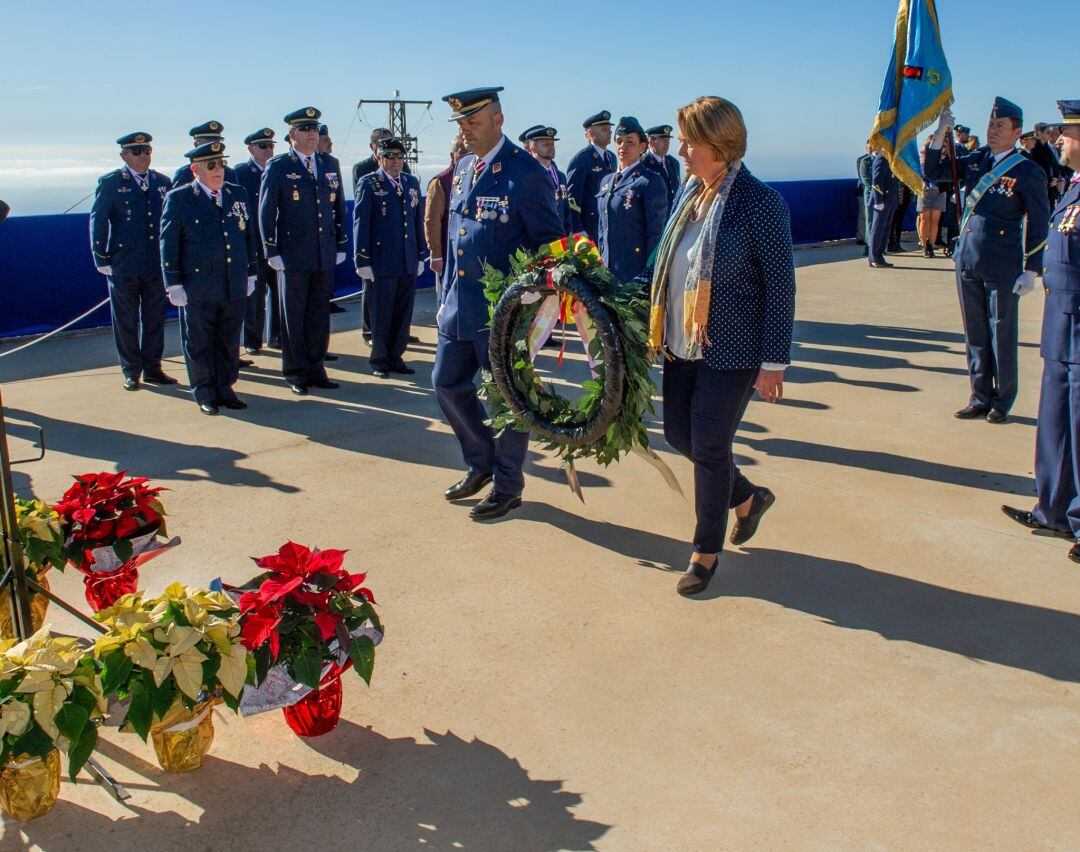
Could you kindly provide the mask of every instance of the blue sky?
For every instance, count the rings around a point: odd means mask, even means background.
[[[748,166],[767,180],[849,177],[870,129],[885,69],[897,7],[894,0],[819,3],[664,0],[636,5],[605,1],[466,5],[428,2],[374,4],[354,2],[224,2],[208,6],[157,0],[133,4],[40,0],[6,5],[4,12],[5,85],[0,93],[0,196],[24,214],[59,212],[93,189],[96,177],[118,164],[114,139],[134,129],[155,135],[155,167],[171,174],[189,145],[188,128],[211,117],[222,121],[235,158],[246,156],[242,136],[266,124],[281,132],[284,113],[311,103],[322,109],[344,165],[366,155],[368,125],[355,112],[358,98],[388,98],[398,88],[404,98],[435,101],[430,117],[410,112],[410,126],[421,128],[422,174],[427,177],[443,165],[453,127],[439,98],[451,90],[500,83],[510,136],[532,123],[550,123],[560,130],[558,161],[563,165],[582,144],[581,119],[601,109],[637,116],[645,125],[674,121],[674,109],[701,94],[721,94],[741,106],[749,128]],[[1018,7],[1004,0],[938,0],[943,40],[953,73],[957,117],[982,136],[993,95],[1004,95],[1024,107],[1027,126],[1055,115],[1055,99],[1080,96],[1073,76],[1058,71],[1046,44],[1055,6],[1044,7],[1038,26],[1008,24]],[[384,110],[364,110],[371,124],[385,123]]]

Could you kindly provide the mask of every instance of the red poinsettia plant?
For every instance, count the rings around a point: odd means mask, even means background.
[[[371,591],[363,586],[367,574],[349,572],[343,568],[345,551],[312,549],[289,541],[276,554],[253,559],[265,572],[237,589],[242,593],[239,599],[242,641],[253,654],[256,666],[256,683],[261,683],[272,666],[283,664],[292,680],[317,689],[325,666],[351,662],[364,680],[369,683],[373,669],[375,645],[382,635],[382,625],[374,609],[375,600]]]
[[[166,536],[164,511],[158,496],[164,488],[148,486],[148,478],[128,477],[126,470],[116,473],[103,472],[80,475],[54,507],[60,517],[69,561],[80,569],[89,570],[97,560],[92,551],[105,547],[111,548],[122,564],[128,562],[133,556],[133,540],[149,534]]]

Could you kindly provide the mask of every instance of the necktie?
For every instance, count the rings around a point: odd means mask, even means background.
[[[476,180],[486,167],[486,162],[482,159],[478,159],[474,166],[473,173],[473,180],[475,183]]]
[[[211,195],[216,205],[220,208],[222,204],[221,196],[219,191],[211,191]]]
[[[148,175],[137,176],[141,189],[144,193],[148,191]]]
[[[314,179],[315,175],[313,157],[305,157],[305,164],[308,172]]]

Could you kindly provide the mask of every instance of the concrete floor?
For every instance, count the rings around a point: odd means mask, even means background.
[[[530,455],[525,506],[504,523],[479,527],[439,495],[460,474],[461,456],[429,389],[434,337],[430,293],[418,300],[415,381],[377,381],[368,372],[354,305],[335,319],[338,391],[292,398],[268,355],[244,373],[237,390],[252,406],[238,416],[204,417],[181,388],[124,393],[107,335],[52,342],[0,362],[15,457],[29,455],[30,423],[45,427],[49,452],[44,462],[16,467],[17,490],[56,499],[76,472],[123,468],[165,484],[171,527],[184,543],[144,569],[144,586],[245,579],[255,572],[247,557],[270,553],[287,539],[350,550],[350,569],[367,571],[388,629],[370,689],[350,675],[341,727],[311,742],[294,737],[278,714],[217,720],[217,740],[203,770],[168,777],[136,737],[105,733],[100,758],[134,794],[122,805],[89,780],[64,782],[56,809],[38,822],[0,827],[2,849],[753,849],[1063,849],[1080,847],[1076,793],[1080,780],[1080,568],[1066,559],[1067,542],[1033,536],[1001,515],[1000,503],[1031,506],[1041,295],[1022,300],[1021,396],[1008,426],[955,421],[950,414],[966,402],[967,383],[950,261],[905,255],[896,270],[873,272],[848,248],[800,252],[797,344],[782,406],[752,403],[735,445],[747,474],[779,497],[751,547],[728,553],[704,600],[682,600],[673,589],[687,558],[693,509],[639,459],[581,471],[587,503],[577,503],[552,458]],[[665,447],[658,418],[649,425],[657,446],[689,491],[691,466]],[[70,600],[81,601],[81,579],[70,571],[52,582]],[[167,370],[184,378],[174,326],[169,333]],[[78,629],[60,613],[55,629]]]

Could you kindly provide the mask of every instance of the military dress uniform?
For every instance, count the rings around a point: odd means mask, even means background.
[[[180,305],[181,336],[192,394],[205,414],[217,414],[217,407],[244,408],[232,390],[239,373],[238,351],[249,286],[257,273],[257,241],[252,203],[244,187],[227,183],[215,194],[197,181],[169,192],[162,215],[161,266],[170,297]],[[224,157],[224,144],[212,141],[186,153],[192,163]]]
[[[666,182],[660,174],[643,167],[640,160],[626,168],[604,178],[598,194],[599,224],[598,246],[604,263],[618,282],[630,282],[643,270],[662,235],[668,214]],[[644,139],[644,132],[637,120],[631,117],[621,118],[615,136],[637,133]]]
[[[348,240],[343,186],[340,173],[332,166],[337,161],[316,152],[307,161],[295,149],[272,158],[263,176],[259,206],[260,229],[268,262],[284,264],[279,280],[281,288],[283,374],[295,393],[306,394],[308,386],[337,387],[327,377],[324,364],[329,338],[329,301],[333,288],[334,266],[344,260]],[[299,127],[317,123],[320,111],[308,106],[285,116],[286,123]]]
[[[572,229],[574,233],[584,231],[595,243],[598,239],[599,219],[597,196],[601,183],[605,176],[617,171],[617,160],[615,154],[607,149],[601,150],[590,142],[571,159],[566,172],[572,215]],[[611,124],[609,111],[603,111],[584,120],[583,127],[587,129],[594,126]]]
[[[681,182],[681,169],[678,159],[670,154],[665,154],[662,159],[649,149],[641,160],[647,168],[658,173],[664,178],[668,192],[668,200],[667,204],[669,212]],[[672,129],[671,125],[658,125],[645,130],[648,138],[671,138]]]
[[[192,138],[195,147],[212,142],[223,142],[223,124],[214,120],[210,120],[189,130],[189,134]],[[178,168],[173,177],[172,184],[174,188],[186,185],[195,179],[189,163]],[[231,183],[237,183],[236,171],[231,167],[225,166],[225,181]]]
[[[280,311],[276,272],[267,264],[261,240],[257,240],[258,268],[255,289],[247,299],[243,332],[243,345],[248,352],[257,352],[262,348],[264,340],[280,341]],[[257,206],[264,168],[250,160],[235,167],[236,183],[246,190],[251,202]],[[274,131],[268,126],[248,135],[244,140],[245,145],[274,141]]]
[[[140,177],[125,166],[99,178],[89,222],[91,246],[95,267],[109,270],[108,278],[111,316],[115,342],[122,370],[133,389],[142,375],[157,382],[165,378],[161,366],[163,352],[166,303],[159,257],[159,235],[164,198],[173,185],[165,175],[152,169]],[[133,133],[116,140],[122,149],[149,145],[153,138],[147,133]]]
[[[389,372],[410,374],[415,371],[405,365],[403,357],[408,341],[417,280],[427,248],[424,232],[424,209],[421,203],[419,179],[403,171],[395,181],[381,169],[360,179],[353,217],[354,257],[356,270],[369,269],[374,279],[365,283],[369,303],[372,337],[369,361],[372,370],[382,378]],[[398,143],[385,149],[404,152],[404,146]]]
[[[554,193],[556,208],[563,223],[564,234],[568,236],[573,233],[573,219],[566,175],[552,163],[546,167],[541,163],[549,175]],[[541,139],[549,139],[553,141],[558,141],[556,128],[540,125],[536,125],[524,131],[521,135],[525,143],[531,142]]]
[[[995,157],[987,146],[965,154],[957,150],[956,164],[967,193],[965,217],[954,256],[971,383],[969,406],[956,414],[963,418],[989,415],[993,422],[1002,422],[1017,397],[1018,307],[1017,281],[1023,271],[1039,273],[1050,213],[1044,172],[1036,163],[1014,150]],[[927,150],[924,169],[927,179],[936,181],[941,175],[941,148],[932,146]],[[1019,107],[1002,98],[996,98],[992,118],[1023,118]],[[981,179],[1011,157],[1014,165],[979,195],[976,191]]]
[[[529,435],[509,428],[497,437],[485,422],[487,415],[477,396],[475,381],[479,369],[488,367],[488,303],[480,280],[485,263],[508,273],[511,256],[520,248],[532,251],[563,236],[563,225],[556,208],[549,175],[532,156],[503,136],[492,153],[463,155],[456,166],[450,202],[448,247],[445,260],[443,298],[438,317],[439,334],[433,381],[438,402],[459,441],[469,475],[459,486],[469,482],[481,484],[493,476],[493,492],[481,506],[493,499],[502,506],[492,518],[519,504],[524,484],[522,469]],[[444,97],[454,111],[451,120],[462,119],[496,100],[499,89],[477,89]],[[466,493],[447,491],[448,499],[475,494],[476,487]],[[477,505],[473,517],[484,518]]]
[[[893,173],[887,159],[879,154],[874,154],[871,170],[872,179],[871,188],[873,213],[868,244],[868,261],[871,266],[892,266],[885,259],[885,252],[890,236],[893,218],[898,204],[900,193],[899,181]]]

